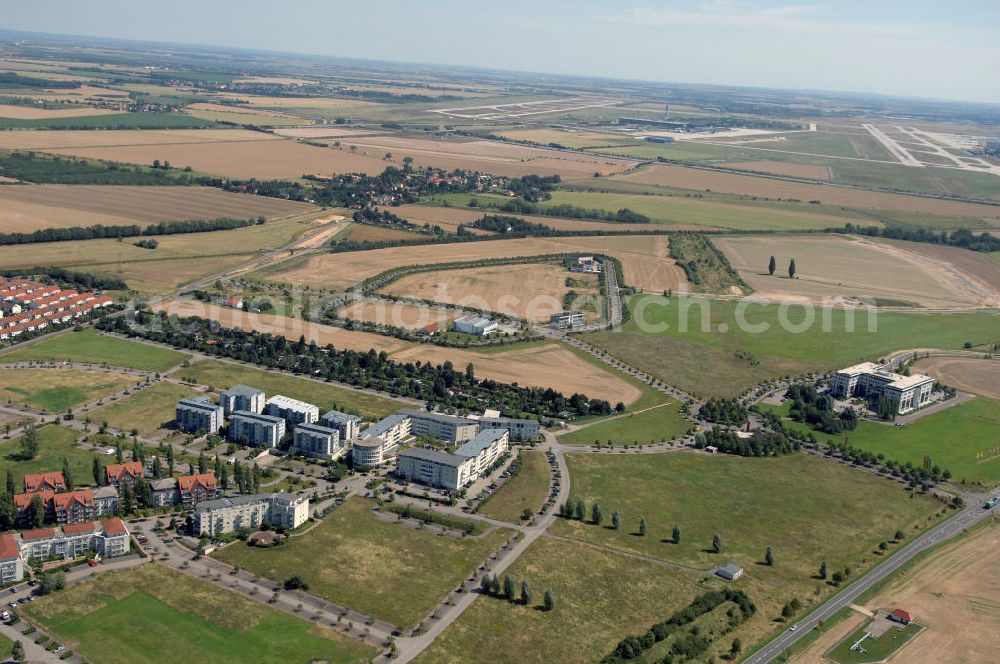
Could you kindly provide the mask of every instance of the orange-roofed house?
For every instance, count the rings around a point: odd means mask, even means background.
[[[135,484],[136,481],[144,476],[143,464],[137,460],[120,464],[109,464],[105,469],[107,484],[111,486],[121,487],[123,483]]]
[[[98,553],[106,557],[122,556],[129,552],[130,544],[130,535],[125,523],[117,516],[100,520],[101,531],[96,543]]]
[[[69,492],[59,493],[48,491],[31,494],[18,494],[14,496],[14,500],[18,524],[22,527],[30,527],[32,519],[29,514],[32,501],[37,496],[42,503],[43,519],[46,523],[69,524],[80,523],[93,520],[97,515],[97,510],[92,491],[88,489]]]
[[[66,485],[62,472],[46,472],[48,473],[28,474],[24,475],[24,492],[29,494],[47,491],[60,492],[66,490]]]
[[[0,536],[0,584],[6,584],[21,580],[23,577],[23,561],[20,555],[20,551],[16,539],[14,535],[9,534]]]
[[[178,488],[181,504],[188,507],[192,507],[201,501],[214,499],[218,492],[215,476],[211,473],[202,473],[193,475],[178,477],[177,480]]]

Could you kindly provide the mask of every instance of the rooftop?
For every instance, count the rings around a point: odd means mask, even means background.
[[[251,397],[265,393],[261,390],[241,384],[237,384],[226,390],[221,393],[226,395]]]
[[[412,458],[453,467],[458,467],[468,462],[469,459],[465,456],[456,455],[429,448],[416,447],[405,450],[399,454],[397,458]]]
[[[6,561],[18,558],[20,554],[19,548],[13,535],[8,534],[0,536],[0,561]]]
[[[507,435],[507,430],[503,429],[488,429],[479,433],[472,439],[464,444],[456,450],[455,454],[462,457],[474,457],[492,445],[498,440]]]
[[[360,417],[346,413],[334,410],[330,410],[324,414],[321,419],[332,421],[339,423],[346,423],[360,421]]]
[[[234,419],[244,419],[273,424],[284,423],[283,419],[279,417],[256,413],[249,411],[242,410],[233,412],[231,418]]]
[[[411,416],[404,411],[400,411],[383,419],[364,430],[361,434],[361,438],[372,437],[379,437],[394,427],[408,419]]]
[[[322,435],[334,435],[339,437],[339,430],[318,424],[303,423],[296,426],[295,431],[302,431]]]
[[[210,398],[204,394],[196,397],[187,399],[183,399],[178,402],[178,406],[182,406],[198,410],[209,411],[216,411],[222,407],[211,402]]]
[[[283,409],[306,410],[314,410],[318,408],[314,405],[306,402],[282,395],[274,395],[265,401],[265,405],[269,405],[273,404]]]
[[[105,534],[110,536],[127,534],[129,532],[121,519],[117,517],[112,517],[110,518],[102,519],[101,524]]]
[[[470,314],[465,316],[455,319],[454,323],[476,326],[485,326],[493,324],[495,322],[490,319],[473,314]]]
[[[460,425],[475,424],[475,420],[468,418],[441,413],[414,409],[403,409],[397,412],[397,415],[402,415],[408,417],[427,420],[431,420],[444,423]]]
[[[241,495],[219,498],[198,503],[195,508],[195,512],[201,512],[232,507],[250,505],[265,502],[270,498],[271,494],[253,494],[249,495]]]

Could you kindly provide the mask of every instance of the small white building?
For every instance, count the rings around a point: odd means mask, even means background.
[[[737,581],[743,576],[744,572],[743,568],[733,563],[726,563],[716,569],[715,574],[724,579],[731,581]]]
[[[453,326],[456,331],[481,336],[485,336],[491,333],[496,332],[499,328],[499,323],[490,319],[472,314],[457,319],[453,322]]]

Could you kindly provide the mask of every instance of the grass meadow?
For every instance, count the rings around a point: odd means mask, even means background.
[[[124,367],[156,372],[163,372],[182,363],[188,357],[180,352],[100,334],[91,329],[61,334],[31,345],[16,349],[0,356],[0,362],[36,361],[43,362],[61,362],[66,361]]]
[[[105,372],[61,369],[21,369],[5,368],[0,364],[0,400],[10,400],[47,411],[60,413],[69,408],[81,405],[120,391],[132,385],[138,380],[134,377]]]
[[[5,476],[8,470],[14,474],[15,487],[20,491],[23,486],[23,476],[29,474],[62,470],[62,462],[64,457],[68,462],[75,485],[93,485],[93,476],[92,467],[95,454],[76,447],[74,443],[79,433],[74,430],[55,425],[46,425],[38,429],[39,451],[33,459],[26,460],[21,457],[20,437],[5,444],[4,450],[0,455],[0,472]],[[101,457],[106,462],[108,457]]]
[[[488,517],[510,521],[519,522],[523,511],[527,508],[534,513],[541,508],[549,492],[550,469],[543,451],[521,451],[520,456],[521,468],[518,474],[510,479],[484,502],[478,513]]]
[[[167,382],[162,382],[89,412],[90,419],[96,424],[107,422],[109,426],[127,433],[136,428],[142,436],[151,433],[169,424],[175,419],[176,405],[178,400],[194,396],[198,393],[194,388]]]

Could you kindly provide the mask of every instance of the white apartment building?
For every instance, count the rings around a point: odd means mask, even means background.
[[[358,467],[375,468],[384,464],[392,458],[398,448],[397,443],[374,436],[363,436],[352,444],[351,452],[353,466]]]
[[[198,535],[214,536],[247,528],[258,528],[263,525],[293,529],[299,526],[308,519],[309,499],[282,492],[269,494],[244,495],[199,502],[195,508],[193,518],[193,527]]]
[[[261,413],[265,404],[265,393],[258,389],[238,384],[220,393],[220,405],[224,408],[225,416],[229,416],[238,411],[246,411],[256,413]]]
[[[270,416],[279,417],[291,424],[312,424],[317,422],[319,418],[319,411],[317,406],[281,395],[274,395],[265,402],[263,413]]]
[[[273,448],[277,447],[284,437],[286,429],[284,418],[244,411],[236,411],[231,417],[228,430],[228,440],[235,442],[244,442],[249,445],[261,447]]]
[[[332,460],[343,455],[346,451],[341,442],[339,430],[332,428],[315,424],[300,424],[294,429],[292,451],[298,453],[313,456],[327,460]]]

